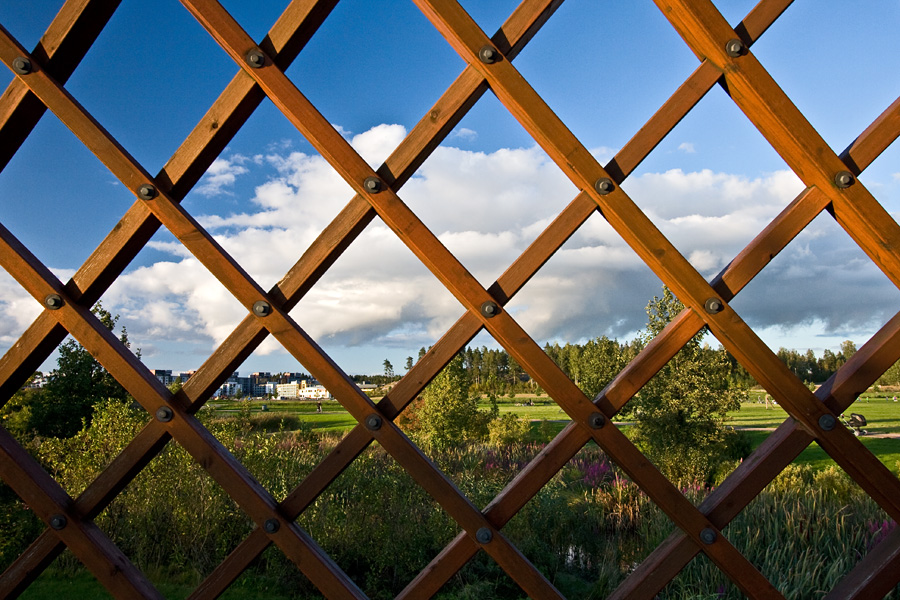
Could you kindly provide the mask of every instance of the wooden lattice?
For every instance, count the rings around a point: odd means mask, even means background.
[[[161,172],[154,178],[66,91],[64,84],[117,8],[117,0],[69,0],[31,53],[0,27],[0,58],[16,75],[0,100],[0,162],[4,167],[48,108],[136,195],[136,202],[68,283],[62,283],[1,225],[0,263],[45,309],[0,361],[0,402],[6,402],[69,333],[91,352],[154,418],[78,498],[71,498],[5,430],[0,429],[0,475],[49,527],[0,578],[0,598],[18,595],[67,546],[116,598],[158,598],[162,595],[92,521],[173,437],[197,460],[258,526],[198,588],[192,598],[216,597],[273,543],[329,598],[363,598],[363,593],[294,521],[371,442],[377,441],[464,530],[399,595],[404,598],[431,597],[480,550],[486,551],[531,598],[561,598],[561,594],[505,536],[502,527],[592,438],[674,522],[677,530],[632,572],[612,596],[650,599],[701,551],[750,598],[782,596],[732,544],[722,530],[806,446],[814,440],[894,519],[900,521],[900,482],[835,418],[900,356],[900,314],[893,318],[814,394],[799,381],[730,307],[730,300],[820,213],[826,209],[895,285],[900,286],[900,228],[856,177],[900,134],[900,100],[891,105],[840,155],[831,150],[776,84],[749,48],[790,4],[790,0],[762,0],[736,28],[729,25],[710,0],[654,0],[700,61],[700,66],[606,166],[600,165],[513,66],[512,60],[562,0],[524,0],[492,39],[452,0],[413,0],[468,66],[382,166],[374,172],[283,73],[328,16],[338,0],[294,0],[261,42],[253,41],[216,0],[181,0],[241,69]],[[717,82],[807,187],[716,278],[707,282],[634,204],[620,184]],[[494,284],[485,290],[397,195],[402,186],[488,87],[581,192]],[[588,218],[597,210],[687,308],[594,400],[585,396],[502,307]],[[357,193],[280,282],[268,291],[260,288],[179,203],[267,96]],[[374,404],[287,314],[374,218],[381,218],[468,310],[380,403]],[[485,328],[573,420],[483,511],[473,505],[392,421],[481,328]],[[635,393],[705,325],[791,416],[697,508],[659,472],[610,421]],[[199,422],[193,414],[270,333],[334,394],[359,423],[330,455],[279,504]],[[162,224],[247,308],[247,316],[175,396],[90,312],[92,306],[147,242]],[[830,592],[830,598],[878,598],[900,582],[900,530],[893,531]]]

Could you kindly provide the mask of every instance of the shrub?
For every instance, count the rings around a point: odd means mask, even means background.
[[[530,423],[524,419],[520,419],[513,413],[504,413],[503,415],[489,422],[488,427],[488,440],[491,445],[496,446],[504,446],[524,443],[530,432]]]

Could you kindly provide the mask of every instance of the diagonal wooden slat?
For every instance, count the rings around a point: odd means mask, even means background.
[[[173,198],[182,199],[241,127],[264,97],[260,89],[239,72],[155,179]],[[141,201],[137,201],[73,277],[67,285],[68,292],[85,305],[92,305],[110,285],[158,229],[160,224]],[[52,318],[43,313],[0,361],[0,402],[5,402],[41,364],[67,334]],[[287,67],[334,6],[337,0],[293,0],[273,27],[262,44],[277,51],[277,62]]]
[[[732,97],[795,172],[807,185],[814,186],[831,199],[836,218],[896,285],[900,285],[900,259],[887,249],[900,246],[900,229],[859,181],[845,187],[837,185],[836,175],[847,168],[791,102],[750,52],[735,57],[729,56],[725,48],[733,33],[713,5],[706,0],[688,3],[657,0],[657,4],[696,52],[718,63],[725,74]],[[830,414],[832,424],[837,416],[821,410],[809,391],[801,392],[802,384],[781,365],[782,372],[773,371],[772,353],[748,331],[729,345],[726,330],[716,328],[714,322],[709,325],[720,340],[786,408],[790,414],[815,433],[821,446],[874,499],[895,519],[900,518],[900,481],[844,427],[824,428],[822,420]]]
[[[372,402],[354,386],[281,309],[277,307],[241,268],[189,214],[151,181],[149,176],[81,106],[38,67],[22,77],[31,89],[104,163],[126,186],[141,196],[157,218],[246,306],[264,320],[268,329],[320,380],[330,387],[360,422],[368,418],[384,419],[373,410]],[[486,523],[481,515],[392,424],[382,430],[378,440],[402,462],[412,461],[411,473],[420,477],[420,483],[471,532],[485,529]],[[495,534],[488,550],[500,564],[504,564],[524,589],[540,589],[542,595],[558,595],[550,583],[537,572],[502,535]],[[266,498],[225,451],[217,447],[213,453],[218,462],[211,465],[210,471],[226,489],[252,491],[246,498],[252,504],[244,506],[259,524],[266,509],[254,503]],[[204,453],[203,443],[209,444],[211,440],[193,419],[184,419],[191,426],[180,441],[197,457]],[[10,63],[25,52],[5,31],[0,30],[0,56]],[[99,356],[100,361],[138,398],[123,378],[133,375],[123,365],[108,364]],[[300,545],[292,548],[295,563],[304,551],[315,554],[308,539],[300,538]],[[350,591],[349,579],[330,568],[325,570]],[[160,406],[145,396],[145,407],[152,412]],[[233,28],[237,25],[229,19],[222,19],[223,24]],[[107,360],[114,360],[122,355],[107,354]],[[331,565],[324,557],[318,556],[320,563]],[[256,308],[261,301],[266,307],[261,311]],[[132,384],[140,384],[141,378],[134,378]],[[345,148],[344,159],[351,160]],[[245,38],[241,45],[248,46]]]
[[[63,326],[109,370],[138,403],[165,425],[168,431],[212,476],[256,523],[274,524],[266,531],[291,560],[321,589],[333,597],[360,598],[365,597],[355,585],[308,536],[291,521],[286,521],[279,513],[276,502],[254,479],[250,473],[191,415],[173,398],[171,394],[109,330],[88,309],[70,301],[57,278],[6,230],[0,226],[0,264],[31,294],[40,301],[52,294],[57,294],[63,303],[52,311]]]
[[[721,527],[725,527],[747,504],[813,441],[813,437],[790,418],[784,423],[713,492],[700,506],[701,510]],[[885,370],[900,358],[900,313],[857,352],[832,378],[817,390],[816,396],[838,413],[844,410]],[[696,554],[699,549],[685,536],[675,533],[656,549],[626,580],[614,594],[612,598],[654,598],[661,590]],[[899,574],[894,574],[892,586],[896,585]]]
[[[267,61],[261,68],[246,68],[278,107],[358,193],[364,194],[385,222],[469,310],[476,313],[484,302],[493,302],[477,282],[418,220],[390,189],[377,182],[367,189],[365,183],[373,177],[367,165],[278,69],[271,69]],[[752,593],[781,596],[719,532],[715,532],[706,519],[659,473],[614,426],[593,431],[597,441],[660,505],[678,525],[700,538],[712,535],[715,542],[708,545],[707,553],[738,585]],[[595,413],[593,405],[506,313],[502,312],[492,317],[480,315],[487,329],[561,404],[574,419],[587,424]],[[241,63],[249,38],[217,3],[182,0],[237,63]],[[312,373],[330,389],[342,382],[322,378],[311,368]]]
[[[122,0],[67,0],[51,23],[32,53],[59,82],[65,83],[88,51]],[[19,79],[14,79],[0,97],[0,170],[6,167],[9,161],[36,125],[46,108]]]
[[[816,438],[880,505],[896,518],[898,481],[840,425],[832,432],[818,425],[842,410],[895,359],[900,316],[894,318],[813,397],[726,304],[825,207],[896,285],[900,268],[895,248],[900,230],[859,181],[845,190],[828,179],[840,168],[855,177],[896,138],[900,123],[895,103],[839,157],[829,150],[748,52],[731,58],[723,54],[723,41],[736,37],[749,46],[790,4],[789,0],[763,0],[736,29],[730,29],[709,1],[656,1],[702,61],[700,67],[604,169],[597,164],[508,62],[560,2],[526,0],[492,41],[502,60],[485,66],[474,55],[489,40],[453,1],[416,1],[470,65],[430,114],[377,173],[384,189],[366,189],[365,179],[376,176],[282,74],[337,1],[294,1],[259,46],[268,58],[264,69],[248,69],[241,54],[254,44],[216,2],[184,1],[243,69],[157,178],[151,178],[61,87],[118,2],[69,1],[44,38],[70,44],[65,52],[39,45],[32,55],[39,72],[15,79],[0,103],[0,137],[15,134],[2,150],[5,164],[48,104],[130,188],[152,182],[160,194],[149,202],[138,201],[65,288],[6,230],[0,230],[0,262],[40,301],[49,289],[65,299],[61,311],[45,311],[0,362],[0,404],[70,331],[150,410],[164,405],[174,410],[172,424],[152,422],[76,501],[61,497],[41,470],[26,475],[22,496],[54,499],[43,512],[62,506],[90,531],[90,521],[174,435],[256,520],[272,518],[284,526],[276,537],[255,532],[194,595],[211,598],[221,592],[271,540],[296,561],[310,553],[329,574],[306,572],[328,597],[359,597],[360,592],[291,521],[375,438],[466,530],[410,584],[400,597],[430,597],[478,548],[485,548],[531,597],[560,597],[499,530],[588,439],[595,439],[681,528],[643,563],[616,592],[615,597],[652,597],[699,551],[704,551],[751,597],[778,595],[719,532],[808,442]],[[809,186],[713,282],[704,282],[617,186],[717,81]],[[583,191],[488,290],[483,289],[394,193],[488,86]],[[495,301],[500,309],[596,208],[688,306],[591,404],[504,310],[489,319],[478,311],[483,301]],[[178,204],[262,99],[268,95],[359,193],[280,283],[266,294]],[[467,312],[379,406],[373,405],[286,313],[378,214],[466,307]],[[612,417],[702,326],[707,326],[794,416],[696,510],[613,427],[590,428],[592,417]],[[485,327],[572,416],[575,421],[482,512],[477,510],[390,421],[480,328]],[[331,388],[359,421],[376,415],[384,425],[371,432],[361,425],[278,506],[191,416],[217,386],[269,333]],[[173,399],[87,310],[163,222],[247,308],[264,298],[273,313],[248,317]],[[866,597],[896,584],[897,535],[862,560],[830,597]],[[0,580],[0,595],[16,595],[63,546],[48,530]],[[89,539],[83,550],[95,565],[113,564],[117,549],[101,536]],[[124,578],[135,588],[122,597],[153,597],[137,572]],[[27,55],[4,31],[0,38],[0,56]],[[605,198],[592,186],[597,177],[610,176],[614,190]],[[723,313],[707,314],[703,308],[707,296],[725,302]],[[479,546],[473,540],[476,526],[494,532],[493,541]],[[701,526],[718,534],[716,542],[706,547],[696,533]],[[6,457],[22,451],[10,438]],[[26,488],[33,483],[44,487],[38,495]]]
[[[467,91],[457,95],[450,90],[422,122],[409,136],[410,143],[399,149],[388,161],[386,166],[405,180],[413,170],[410,163],[416,163],[422,160],[421,154],[431,149],[437,143],[429,138],[434,136],[443,137],[451,128],[451,123],[460,120],[463,110],[471,104],[471,99],[466,97]],[[526,2],[511,18],[507,25],[498,35],[500,39],[512,42],[519,38],[520,44],[533,34],[533,29],[546,19],[555,7],[556,2],[546,3]],[[303,279],[301,269],[295,268],[281,284],[281,290],[273,290],[273,294],[284,292],[285,287],[296,287],[296,295],[285,292],[289,299],[287,303],[293,303],[317,277],[318,272],[324,269],[320,266],[312,269],[307,279]],[[86,510],[98,511],[99,500],[92,503],[89,498],[110,498],[115,492],[112,486],[124,484],[116,478],[100,476],[107,483],[102,492],[92,494],[92,485],[79,501],[85,499]],[[104,474],[115,471],[133,472],[137,470],[132,463],[136,460],[149,460],[144,451],[125,451]],[[188,395],[199,387],[197,383],[207,381],[205,374],[212,370],[219,379],[223,373],[230,373],[234,368],[228,367],[216,371],[214,367],[208,368],[210,364],[217,365],[216,361],[212,359],[186,384],[184,390]],[[485,89],[465,74],[458,79],[459,86],[465,89],[472,88],[468,94],[480,94]],[[331,240],[344,236],[329,235],[327,231],[318,240],[329,247],[321,253],[339,254],[341,244],[333,244]],[[363,216],[357,219],[337,219],[338,226],[345,221],[353,223],[348,234],[352,238],[368,220]],[[145,434],[154,428],[152,422],[132,445],[152,447],[155,442],[146,438],[153,437],[154,433]],[[42,538],[44,550],[27,554],[30,560],[37,562],[51,553],[50,544]],[[33,574],[41,570],[33,566],[24,565],[16,572]],[[228,365],[238,363],[243,358],[230,357]],[[242,325],[254,326],[257,320],[249,318]],[[156,428],[155,436],[166,435],[160,428]],[[199,394],[204,399],[209,393],[200,389]],[[306,254],[316,256],[317,252],[314,247]],[[227,342],[221,348],[229,349],[235,347]],[[330,262],[326,259],[318,262],[311,258],[317,264]],[[511,52],[517,51],[516,44],[512,44]],[[199,126],[195,131],[202,131],[206,128]],[[292,277],[299,280],[296,284],[291,281]],[[218,381],[205,386],[217,386]],[[122,468],[117,468],[120,463],[126,463]],[[308,264],[302,260],[298,265]],[[353,211],[351,202],[350,212],[360,213]],[[414,148],[419,148],[418,152],[413,152]],[[395,162],[397,168],[391,169]],[[406,166],[400,166],[406,160]],[[250,344],[251,350],[256,344]],[[192,408],[199,407],[195,403]],[[248,355],[250,350],[244,350]],[[348,212],[346,208],[343,214]]]
[[[834,427],[838,417],[826,409],[725,302],[713,294],[699,275],[650,223],[618,187],[605,195],[595,192],[595,198],[607,219],[667,285],[689,306],[704,318],[712,333],[781,404],[810,430],[815,432],[822,446],[889,514],[900,515],[900,481],[844,427]],[[496,95],[574,182],[585,190],[600,177],[608,177],[586,150],[506,60],[480,65]],[[425,13],[461,55],[473,64],[479,61],[478,52],[486,41],[483,33],[457,3],[420,0]],[[839,167],[809,168],[808,173],[818,184],[827,183],[827,193],[834,200],[847,190],[838,189],[833,174],[826,180],[824,172],[839,173],[843,164],[833,155]],[[725,44],[735,33],[725,23],[717,34],[723,40],[718,54],[725,55]],[[705,301],[710,298],[716,300],[722,310],[705,311]],[[791,141],[801,146],[815,136],[808,132]],[[858,189],[863,186],[855,185],[848,189]],[[718,21],[725,22],[717,12]],[[725,70],[728,79],[732,71]]]
[[[26,451],[4,430],[0,427],[0,475],[44,522],[48,524],[59,538],[106,588],[120,597],[133,597],[159,599],[164,598],[146,578],[109,539],[93,523],[84,521],[75,513],[71,512],[72,500]]]

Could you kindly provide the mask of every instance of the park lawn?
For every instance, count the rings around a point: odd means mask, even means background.
[[[858,413],[864,415],[869,424],[863,428],[871,434],[900,433],[900,402],[886,401],[882,397],[878,398],[862,397],[843,413],[849,418],[850,413]],[[747,427],[776,428],[788,417],[787,413],[779,406],[769,405],[768,410],[765,405],[751,402],[742,404],[740,410],[729,414],[728,424],[738,428]]]
[[[323,401],[323,413],[316,413],[316,402],[281,401],[251,402],[252,416],[285,414],[298,417],[314,430],[324,432],[344,432],[356,425],[356,420],[336,401]],[[531,422],[535,440],[539,438],[540,422],[547,421],[544,433],[561,431],[570,419],[566,413],[548,397],[499,398],[500,413],[512,413]],[[751,401],[742,404],[740,410],[729,414],[728,425],[745,430],[752,440],[752,447],[756,448],[770,433],[789,417],[781,406]],[[900,402],[895,403],[892,396],[865,394],[844,413],[849,416],[851,412],[863,414],[869,423],[865,428],[870,434],[900,433]],[[900,439],[890,439],[862,436],[861,440],[888,468],[897,473],[900,468]],[[814,466],[818,469],[833,465],[834,461],[814,442],[794,461]],[[219,415],[226,416],[238,413],[238,403],[222,402],[211,408]],[[480,410],[490,410],[490,404],[485,400],[479,403]],[[764,396],[759,393],[750,397],[762,401]],[[264,403],[267,410],[261,411]]]
[[[900,475],[900,439],[875,438],[863,436],[859,438],[863,445],[867,448],[890,470],[896,475]],[[817,470],[824,469],[837,463],[815,442],[812,442],[793,462],[797,464],[807,464]],[[771,432],[755,430],[746,432],[751,439],[753,448],[758,447]]]
[[[525,398],[501,402],[498,402],[498,407],[501,414],[506,413],[512,413],[516,415],[520,418],[532,421],[549,420],[547,421],[569,420],[568,415],[554,402],[548,398],[535,399],[533,398]],[[490,404],[486,402],[482,402],[478,404],[480,410],[490,410]],[[525,404],[532,401],[533,405]]]

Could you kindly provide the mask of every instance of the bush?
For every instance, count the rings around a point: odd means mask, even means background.
[[[520,419],[513,413],[504,413],[503,415],[489,422],[488,427],[488,440],[490,445],[495,446],[505,446],[513,444],[520,444],[525,442],[530,433],[530,423],[524,419]]]
[[[502,531],[567,597],[606,597],[672,530],[671,520],[613,465],[595,444],[586,445],[512,518]],[[372,599],[392,598],[458,534],[459,527],[380,446],[374,446],[361,454],[304,512],[297,522]],[[787,597],[816,598],[897,525],[837,469],[815,472],[811,467],[791,465],[726,528],[728,537]],[[181,447],[171,442],[97,519],[98,524],[142,570],[195,580],[209,572],[256,526]],[[267,433],[247,427],[242,418],[207,424],[216,436],[278,500],[283,498],[338,444],[339,436],[299,432]],[[77,494],[147,421],[148,415],[120,402],[100,404],[91,424],[69,440],[44,440],[37,452],[71,494]],[[435,463],[476,506],[486,506],[544,447],[538,444],[511,443],[495,447],[467,444],[434,451]],[[440,591],[440,598],[521,599],[522,592],[486,553],[481,552]],[[4,486],[0,486],[0,568],[15,558],[44,527]],[[713,564],[700,555],[661,593],[659,598],[742,597]],[[242,580],[276,582],[297,599],[322,597],[276,548],[269,549]],[[702,501],[706,488],[691,488],[691,500]],[[497,421],[513,430],[524,424],[513,418]]]

